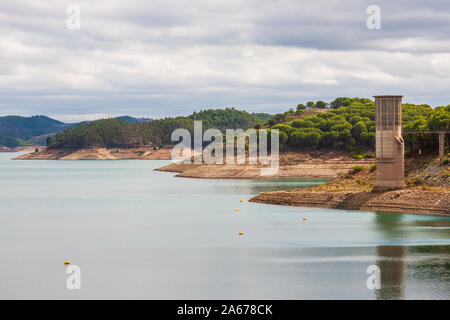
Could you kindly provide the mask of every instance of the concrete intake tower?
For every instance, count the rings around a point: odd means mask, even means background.
[[[374,190],[381,191],[392,189],[405,188],[404,169],[404,142],[402,136],[402,96],[385,95],[383,96],[374,96],[375,100],[376,130],[376,151],[377,175]]]

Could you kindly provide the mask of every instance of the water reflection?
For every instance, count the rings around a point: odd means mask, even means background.
[[[376,297],[378,299],[404,299],[405,275],[405,264],[406,246],[377,246],[377,264],[381,271],[381,289],[375,291]]]
[[[424,292],[424,288],[436,282],[447,283],[450,277],[450,246],[446,245],[422,245],[414,246],[392,245],[385,245],[381,246],[377,246],[377,264],[380,268],[381,272],[381,288],[375,291],[375,297],[378,299],[405,299],[405,287],[416,288],[415,292]],[[441,220],[428,220],[423,217],[419,217],[413,221],[404,221],[406,216],[399,214],[376,213],[375,218],[375,227],[377,232],[381,232],[383,241],[393,241],[397,242],[412,237],[418,237],[417,231],[417,227],[421,228],[419,233],[442,232],[442,227],[448,226],[449,220],[445,219]],[[444,288],[438,292],[433,292],[435,297],[440,295],[444,298],[448,297],[448,286],[437,286],[434,288]],[[426,293],[415,298],[424,299],[430,298]],[[412,225],[416,227],[416,229],[407,228]]]

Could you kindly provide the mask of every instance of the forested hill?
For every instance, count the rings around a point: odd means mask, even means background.
[[[48,146],[55,148],[80,148],[96,146],[109,147],[130,147],[151,144],[157,146],[162,146],[172,144],[171,137],[172,132],[180,127],[188,130],[193,134],[193,129],[194,121],[202,121],[203,129],[216,128],[221,130],[224,134],[226,129],[235,129],[239,128],[246,129],[256,126],[261,126],[270,115],[261,113],[257,114],[253,114],[231,108],[224,109],[212,109],[195,112],[188,116],[172,117],[143,122],[130,123],[121,119],[105,119],[79,125],[74,128],[68,129],[48,139]]]
[[[152,144],[159,147],[173,144],[171,137],[172,132],[178,128],[184,128],[193,133],[193,124],[195,120],[202,120],[204,130],[215,127],[225,133],[225,129],[234,129],[239,128],[246,129],[252,127],[257,128],[280,129],[280,148],[343,148],[361,154],[374,153],[375,139],[375,112],[374,103],[371,99],[339,97],[328,104],[322,101],[299,104],[297,108],[270,117],[268,114],[252,114],[232,108],[200,111],[191,115],[140,122],[128,122],[121,119],[107,119],[90,122],[64,131],[49,139],[48,146],[56,148],[81,148],[94,146],[115,147],[129,147]],[[450,129],[450,105],[433,108],[425,104],[419,105],[403,104],[403,128],[410,130],[429,130]],[[433,150],[437,148],[437,135],[423,134],[405,135],[406,149],[412,151],[419,148],[424,151],[428,149]]]
[[[30,117],[14,116],[10,116],[0,117],[0,135],[27,140],[31,138],[36,136],[40,136],[49,133],[54,133],[59,132],[71,126],[71,124],[67,124],[45,116],[38,115]]]
[[[45,145],[48,137],[69,128],[73,128],[80,123],[66,123],[41,115],[36,116],[27,117],[19,116],[10,116],[0,117],[0,146],[14,147],[18,146],[39,145]],[[129,116],[122,116],[117,119],[122,119],[127,122],[132,123],[139,121],[147,121],[150,119],[142,118],[137,119]],[[88,121],[82,122],[87,123]]]
[[[350,151],[355,151],[360,154],[366,154],[366,152],[374,152],[375,142],[375,113],[374,102],[369,99],[340,97],[331,102],[329,111],[292,120],[285,121],[302,115],[308,108],[303,104],[299,104],[296,111],[291,110],[281,114],[274,115],[269,121],[271,129],[280,129],[280,142],[282,147],[301,148],[344,148]],[[450,105],[433,108],[428,105],[403,104],[403,129],[408,130],[450,130]],[[404,134],[407,151],[426,150],[437,150],[437,136],[429,134]],[[314,108],[314,103],[309,102],[310,108]]]

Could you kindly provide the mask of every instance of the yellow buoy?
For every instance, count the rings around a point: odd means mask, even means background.
[[[243,235],[243,232],[240,232],[237,234],[242,235]]]
[[[237,212],[241,210],[239,209],[235,209],[236,212],[237,210]]]
[[[307,220],[307,218],[302,218],[303,221]]]
[[[65,266],[66,265],[70,264],[70,262],[68,261],[64,261]]]
[[[240,200],[240,202],[243,202],[245,200]]]

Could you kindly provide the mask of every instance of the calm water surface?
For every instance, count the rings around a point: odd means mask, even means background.
[[[0,153],[0,298],[56,298],[67,299],[90,298],[217,299],[450,299],[450,219],[427,216],[278,206],[242,202],[263,191],[306,187],[322,181],[292,181],[210,180],[175,178],[174,174],[152,171],[169,161],[11,161],[18,153]],[[63,260],[68,260],[81,268],[81,290],[67,290],[66,285],[67,276]],[[381,290],[368,290],[366,284],[369,275],[365,271],[370,264],[381,267]]]

